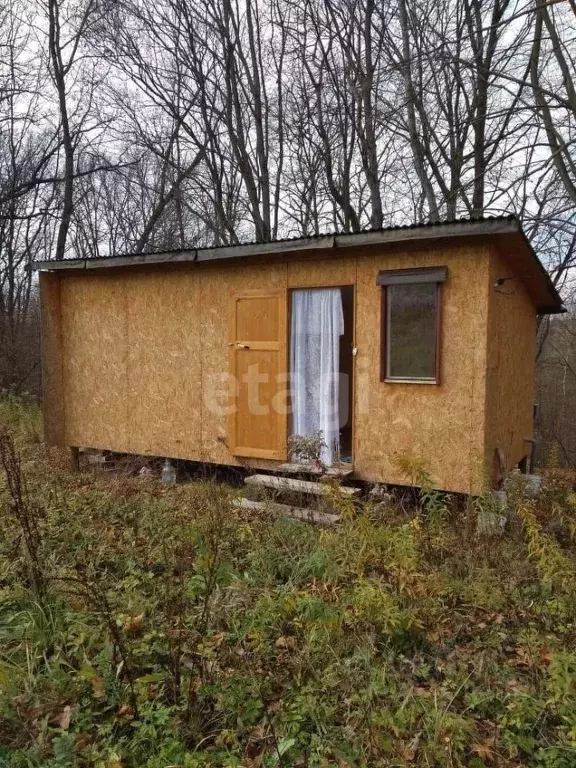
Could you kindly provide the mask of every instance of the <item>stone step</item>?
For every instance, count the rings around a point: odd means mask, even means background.
[[[283,463],[277,469],[278,472],[289,475],[299,475],[322,476],[340,478],[347,477],[353,473],[353,468],[349,465],[335,465],[323,468],[313,464],[297,463]]]
[[[232,503],[236,508],[259,512],[268,511],[302,521],[324,526],[332,525],[336,523],[340,520],[341,516],[315,510],[297,507],[270,501],[255,501],[245,498],[234,499]]]
[[[329,488],[325,484],[305,480],[269,475],[253,475],[245,478],[246,485],[269,488],[277,491],[302,493],[323,496],[329,492]],[[346,495],[354,496],[360,493],[360,489],[352,487],[338,487],[338,491]]]

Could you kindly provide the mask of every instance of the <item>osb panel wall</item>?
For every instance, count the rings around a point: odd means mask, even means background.
[[[63,378],[66,441],[69,445],[103,447],[124,451],[129,447],[128,423],[127,370],[128,343],[127,332],[127,300],[128,282],[121,276],[103,275],[95,279],[89,276],[63,277],[61,283]]]
[[[513,468],[530,450],[530,444],[524,439],[532,437],[533,431],[532,415],[534,391],[537,316],[535,308],[524,287],[498,252],[494,248],[490,258],[490,289],[489,306],[486,411],[486,476],[491,483],[498,479],[498,464],[495,451],[500,450],[508,469]],[[495,282],[504,278],[503,284],[497,287]]]
[[[62,344],[60,278],[58,273],[40,273],[41,316],[42,334],[42,373],[44,417],[44,429],[46,441],[50,444],[63,444],[65,440],[64,408],[62,394],[63,389],[62,366]]]
[[[292,261],[288,263],[288,272],[287,277],[289,289],[322,287],[352,285],[356,284],[357,258],[334,258],[332,259],[311,260],[306,262],[298,261]]]
[[[478,491],[483,462],[488,272],[488,250],[450,247],[440,250],[427,250],[369,255],[362,248],[344,258],[296,259],[268,264],[185,265],[102,274],[63,275],[61,297],[65,443],[115,450],[237,465],[227,446],[228,303],[231,291],[270,288],[293,289],[301,287],[356,285],[355,316],[356,367],[354,445],[355,467],[360,478],[398,483],[408,482],[393,462],[395,454],[405,452],[425,459],[438,485],[451,491]],[[446,265],[449,270],[442,306],[442,381],[441,385],[389,384],[379,382],[380,328],[380,291],[375,280],[379,270],[422,266]],[[250,460],[241,462],[262,466],[266,462]]]
[[[201,412],[198,406],[201,392],[201,339],[198,280],[196,273],[189,271],[166,271],[153,274],[128,274],[126,279],[128,352],[127,363],[128,429],[130,451],[140,454],[178,456],[199,455],[201,450]]]
[[[72,276],[62,280],[61,302],[65,443],[72,445],[82,445],[152,455],[188,456],[192,452],[200,453],[200,389],[201,362],[199,353],[200,321],[198,310],[198,284],[194,272],[126,273]],[[44,358],[53,357],[45,347]]]
[[[355,467],[361,476],[403,484],[408,483],[394,461],[398,453],[423,458],[439,488],[459,492],[475,492],[479,490],[483,467],[483,415],[485,381],[488,272],[488,250],[477,247],[391,254],[358,260],[356,324],[356,386]],[[441,326],[441,380],[440,385],[385,383],[379,381],[380,347],[380,288],[375,284],[378,270],[417,267],[448,266],[448,278],[442,289]]]
[[[203,370],[202,453],[203,460],[233,464],[238,463],[226,446],[227,419],[209,405],[226,403],[227,347],[227,304],[229,291],[255,288],[299,288],[356,284],[356,359],[354,454],[358,477],[395,483],[407,483],[394,463],[394,454],[404,452],[420,456],[427,462],[438,485],[450,490],[468,492],[480,489],[484,459],[484,416],[488,274],[488,249],[448,249],[440,251],[400,252],[368,257],[364,251],[344,258],[293,260],[286,263],[262,266],[236,265],[224,268],[220,265],[204,267],[197,273],[201,281],[202,366]],[[446,265],[449,269],[449,279],[445,286],[443,304],[442,381],[440,385],[385,384],[379,381],[380,327],[380,290],[375,283],[378,270],[427,265]],[[243,462],[258,466],[263,463],[255,460]]]

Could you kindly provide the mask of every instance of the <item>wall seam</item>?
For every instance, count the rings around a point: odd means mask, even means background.
[[[124,355],[125,377],[126,405],[126,433],[124,437],[126,447],[133,445],[132,436],[131,405],[130,380],[130,373],[129,369],[130,359],[130,330],[131,326],[130,321],[129,291],[130,287],[130,275],[123,279],[124,285],[124,301],[125,323],[125,350]]]
[[[204,344],[201,342],[204,336],[203,332],[204,316],[204,306],[202,300],[202,292],[197,271],[191,271],[191,276],[194,283],[198,303],[199,317],[199,322],[197,330],[198,335],[197,340],[199,360],[199,386],[200,390],[199,427],[199,452],[202,462],[206,461],[204,445],[204,409],[205,405],[204,390],[204,378],[203,374],[204,368]]]
[[[62,441],[66,446],[67,440],[66,391],[64,381],[64,351],[63,347],[64,341],[62,310],[62,276],[58,275],[57,285],[58,287],[58,332],[59,364],[60,394],[62,401],[61,411],[62,417]]]
[[[490,347],[492,328],[494,318],[495,300],[491,289],[492,285],[494,261],[495,258],[493,246],[489,246],[488,253],[488,277],[487,312],[485,339],[485,375],[483,421],[483,486],[487,485],[489,490],[492,486],[493,480],[492,457],[488,456],[489,450],[489,417],[491,386]],[[500,353],[498,342],[498,355]],[[482,490],[486,490],[485,486]]]

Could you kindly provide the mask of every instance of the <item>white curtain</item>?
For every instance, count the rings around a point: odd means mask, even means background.
[[[322,449],[321,460],[327,465],[331,465],[339,445],[339,355],[340,337],[344,331],[344,325],[341,294],[340,288],[296,290],[292,294],[291,347],[292,413],[292,434],[309,436],[320,431],[326,446]]]

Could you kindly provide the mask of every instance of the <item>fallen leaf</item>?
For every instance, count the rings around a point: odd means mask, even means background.
[[[489,762],[491,761],[494,755],[494,739],[490,739],[486,741],[481,743],[476,743],[472,745],[471,750],[474,753],[483,760]]]
[[[93,697],[100,700],[106,698],[106,696],[103,679],[99,675],[95,674],[89,678],[89,682],[92,688]]]
[[[297,642],[295,637],[289,636],[282,636],[277,639],[275,644],[276,648],[281,649],[287,649],[294,650],[297,646]]]
[[[93,735],[88,733],[83,733],[76,736],[74,743],[74,750],[77,752],[82,751],[92,743],[94,739]]]
[[[71,720],[72,713],[72,709],[70,705],[65,705],[61,710],[50,719],[50,725],[60,728],[64,730],[68,730]]]
[[[80,669],[80,676],[89,682],[92,688],[93,695],[97,699],[105,699],[106,697],[104,682],[102,678],[93,666],[86,664]]]
[[[519,681],[515,679],[510,679],[506,681],[506,686],[508,689],[518,693],[524,693],[528,692],[528,688]]]
[[[416,734],[410,745],[405,748],[403,754],[404,760],[409,763],[414,761],[418,752],[422,736],[422,732],[420,731],[416,733]]]
[[[127,633],[132,634],[136,634],[142,629],[144,620],[144,613],[136,616],[127,617],[124,623],[124,628]]]
[[[250,732],[250,739],[254,741],[263,741],[266,737],[266,733],[264,727],[261,725],[254,727]]]
[[[134,716],[134,711],[132,707],[128,705],[123,705],[119,710],[117,714],[117,718],[128,719],[132,719]]]
[[[540,662],[540,666],[545,667],[553,660],[555,653],[551,648],[545,646],[541,648],[539,656]]]

